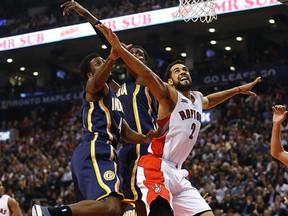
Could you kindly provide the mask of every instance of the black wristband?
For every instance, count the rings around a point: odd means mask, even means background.
[[[103,23],[99,20],[98,19],[96,23],[97,24],[93,25],[92,26],[96,32],[102,43],[106,45],[107,47],[107,48],[111,49],[111,45],[110,44],[106,38],[102,33],[100,30],[99,30],[94,26],[100,24],[101,24]]]

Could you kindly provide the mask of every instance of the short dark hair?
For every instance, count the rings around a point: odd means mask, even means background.
[[[92,53],[90,54],[85,57],[84,58],[81,62],[79,66],[80,70],[80,72],[83,78],[87,79],[87,78],[86,74],[90,72],[91,71],[90,62],[93,59],[98,57],[102,57],[97,53]]]
[[[148,54],[144,48],[142,46],[138,45],[132,45],[131,50],[133,48],[137,48],[143,51],[144,52],[144,56],[146,63],[144,64],[147,64],[149,60],[149,58]]]
[[[182,60],[175,60],[174,62],[170,63],[166,69],[165,74],[166,81],[167,80],[170,78],[171,78],[171,68],[176,64],[181,64],[185,65],[185,62]]]

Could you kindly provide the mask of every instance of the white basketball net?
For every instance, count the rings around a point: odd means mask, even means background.
[[[217,15],[215,11],[215,6],[214,1],[216,0],[179,0],[179,7],[177,12],[174,18],[183,18],[183,20],[187,22],[191,20],[191,21],[195,22],[199,20],[203,23],[205,22],[209,23],[217,19]]]

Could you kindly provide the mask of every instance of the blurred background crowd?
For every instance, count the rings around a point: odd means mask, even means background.
[[[288,65],[288,46],[285,40],[283,44],[278,44],[274,41],[269,41],[257,33],[257,29],[252,29],[250,35],[249,32],[243,32],[247,38],[243,42],[246,51],[233,50],[229,52],[224,52],[202,42],[197,44],[197,56],[193,60],[193,74],[210,74],[227,72],[231,72],[231,65],[238,70],[249,70],[267,66],[282,65]],[[60,0],[51,0],[48,5],[46,1],[25,0],[21,1],[11,0],[4,0],[0,2],[0,22],[6,20],[0,27],[0,38],[65,26],[87,22],[73,11],[67,16],[63,17],[62,9],[60,6],[66,1]],[[0,85],[0,98],[17,97],[22,92],[32,93],[35,92],[43,92],[69,90],[77,88],[79,77],[73,73],[66,73],[65,79],[55,79],[55,74],[60,69],[68,72],[66,68],[61,68],[65,63],[71,61],[64,58],[64,53],[67,52],[67,47],[58,45],[62,43],[56,43],[56,45],[51,44],[51,47],[55,47],[49,55],[48,59],[40,58],[41,52],[38,57],[31,54],[31,58],[35,57],[35,62],[33,70],[37,70],[37,65],[40,60],[42,64],[48,64],[46,73],[50,72],[52,78],[46,79],[45,77],[42,81],[32,76],[25,77],[25,73],[20,73],[13,68],[9,73],[4,68],[0,68],[9,76],[9,81]],[[81,0],[80,3],[101,20],[104,19],[154,10],[179,6],[179,0],[147,0],[143,1],[129,0],[122,1],[118,0],[109,1],[103,0]],[[173,59],[172,52],[166,52],[160,51],[156,53],[150,43],[149,45],[144,47],[152,58],[150,58],[149,66],[160,76],[162,76],[166,67]],[[282,21],[269,27],[265,26],[265,33],[278,35],[276,34],[287,31],[287,23],[279,11]],[[115,68],[117,72],[116,80],[121,83],[125,74],[125,66],[120,63]],[[174,39],[174,34],[182,38],[185,34],[184,29],[179,29],[175,28],[171,29]],[[157,44],[162,31],[158,35],[155,32],[143,37],[150,37],[151,43],[155,40]],[[224,33],[219,38],[228,38],[233,36]],[[24,82],[18,81],[15,77],[20,78],[21,75],[25,80]],[[237,31],[232,34],[241,35]],[[175,47],[180,44],[174,42]],[[6,66],[4,61],[0,64]],[[138,44],[142,42],[140,37]],[[28,52],[23,54],[29,56]],[[13,56],[13,50],[10,55]],[[276,36],[274,40],[278,40]],[[124,41],[128,43],[131,41]]]
[[[223,215],[263,215],[267,216],[288,215],[288,168],[270,156],[269,149],[272,122],[272,105],[279,104],[285,104],[287,100],[287,78],[277,78],[272,76],[265,79],[253,90],[258,94],[257,98],[238,95],[214,109],[212,121],[204,123],[197,144],[183,165],[189,172],[189,180],[202,193],[209,192],[212,197],[211,206],[216,216]],[[73,203],[74,199],[73,186],[70,165],[70,159],[74,149],[81,140],[82,130],[81,106],[80,101],[76,101],[57,103],[35,106],[24,106],[20,109],[10,108],[1,112],[1,120],[0,131],[11,131],[11,139],[0,142],[0,177],[8,193],[18,201],[25,215],[31,215],[30,209],[35,202],[54,206]],[[1,37],[83,22],[76,14],[63,19],[61,5],[64,1],[54,0],[49,6],[44,6],[43,1],[22,0],[24,1],[9,0],[0,4],[0,13],[8,17],[7,25],[0,28]],[[133,0],[98,1],[86,0],[82,4],[89,6],[90,11],[101,19],[179,5],[178,0],[165,1],[161,0],[139,1]],[[258,66],[287,64],[288,54],[287,49],[278,49],[272,46],[269,53],[254,51],[254,55],[249,64],[249,68],[254,68]],[[217,69],[221,72],[232,60],[242,65],[241,56],[223,56],[216,65],[208,64],[200,64],[192,74],[192,78],[203,72],[212,73]],[[53,81],[50,86],[44,86],[56,92],[69,91],[81,88],[79,75],[69,73],[68,79]],[[232,87],[228,85],[218,86],[210,86],[194,86],[193,88],[201,91],[205,95],[213,92]],[[286,149],[288,145],[288,126],[285,120],[283,127],[282,142]],[[165,67],[154,65],[154,70],[161,76]],[[6,99],[10,96],[15,97],[10,87],[5,93]],[[26,86],[24,90],[34,91],[41,90]],[[216,69],[211,72],[209,68]],[[19,92],[24,91],[20,87]],[[4,8],[9,7],[9,11]],[[14,18],[16,13],[18,18]]]
[[[213,110],[213,121],[204,124],[197,144],[184,164],[183,167],[189,170],[189,180],[202,193],[209,192],[213,198],[211,206],[217,215],[287,215],[288,195],[288,168],[270,156],[269,147],[272,113],[271,105],[276,104],[283,104],[287,99],[287,88],[276,78],[262,81],[254,91],[259,95],[255,98],[239,95]],[[25,214],[29,214],[31,205],[36,202],[53,206],[72,203],[74,200],[73,187],[70,166],[70,159],[74,149],[80,141],[82,133],[81,106],[77,100],[73,103],[58,104],[34,107],[31,111],[23,111],[23,118],[3,121],[0,130],[13,130],[13,135],[10,140],[1,142],[0,149],[1,157],[0,176],[8,194],[14,196],[19,202]],[[283,143],[286,148],[288,140],[287,125],[283,125]],[[200,90],[205,94],[212,93],[216,89],[207,87]]]

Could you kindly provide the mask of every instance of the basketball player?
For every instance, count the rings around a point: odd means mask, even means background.
[[[127,68],[127,81],[119,87],[113,82],[109,83],[109,85],[114,84],[113,89],[117,92],[117,96],[123,105],[124,117],[130,127],[137,132],[146,134],[149,130],[156,130],[157,102],[151,94],[149,90],[145,85],[143,79],[133,72],[131,69]],[[147,154],[148,144],[136,144],[127,143],[123,140],[121,140],[121,147],[119,151],[119,173],[123,180],[121,186],[121,190],[125,196],[125,200],[131,204],[128,208],[126,214],[129,215],[135,214],[133,206],[135,201],[138,216],[146,215],[144,204],[141,201],[141,193],[136,184],[136,174],[137,166],[140,156]],[[99,23],[99,20],[85,8],[77,2],[69,1],[60,6],[63,7],[63,14],[67,15],[72,9],[87,20],[93,27],[102,41],[106,46],[111,47],[102,32],[95,28],[95,24]],[[142,46],[133,45],[129,52],[132,54],[145,64],[147,64],[148,58],[148,54]]]
[[[127,66],[127,80],[121,86],[117,93],[119,99],[123,105],[124,109],[124,118],[132,129],[141,133],[151,130],[156,130],[157,102],[145,84],[142,78],[136,74]],[[135,145],[125,142],[121,142],[122,146],[119,151],[120,165],[120,175],[122,176],[123,180],[121,187],[126,199],[132,201],[132,206],[135,200],[137,215],[139,216],[146,215],[144,203],[141,200],[142,195],[140,190],[136,184],[136,176],[137,166],[140,156],[147,154],[149,144],[139,144]],[[133,45],[129,52],[146,65],[147,63],[148,56],[143,47]]]
[[[284,150],[284,149],[281,143],[281,123],[285,120],[287,115],[286,106],[282,105],[276,105],[272,107],[273,111],[273,122],[271,138],[271,144],[270,152],[272,156],[286,165],[288,165],[288,152]]]
[[[0,215],[3,216],[22,216],[22,212],[19,206],[19,203],[14,199],[8,195],[4,194],[5,193],[5,189],[1,180],[0,181]]]
[[[123,214],[123,209],[121,209],[121,202],[123,195],[120,191],[120,180],[118,176],[118,165],[119,161],[116,151],[116,147],[121,135],[126,142],[133,143],[148,143],[155,135],[154,131],[149,131],[146,136],[131,130],[127,123],[123,118],[123,108],[120,101],[106,83],[115,61],[119,57],[115,52],[111,52],[106,61],[98,54],[91,54],[85,57],[80,65],[81,73],[85,80],[85,88],[82,101],[83,107],[83,140],[74,151],[71,161],[73,179],[76,198],[79,202],[68,206],[54,207],[45,207],[37,205],[32,206],[32,216],[55,216],[59,215],[68,216],[84,216],[111,215],[119,216]]]
[[[172,215],[181,216],[202,215],[204,216],[213,215],[211,208],[198,191],[186,178],[188,174],[187,170],[181,169],[183,163],[195,145],[201,125],[201,119],[202,109],[209,109],[238,94],[244,94],[256,96],[251,90],[253,86],[259,82],[261,78],[259,77],[252,82],[233,88],[215,93],[204,97],[199,91],[190,91],[192,80],[189,71],[182,61],[176,61],[169,65],[166,72],[166,77],[169,83],[164,82],[144,64],[122,46],[117,37],[110,29],[103,25],[95,26],[104,34],[112,46],[114,51],[118,53],[128,67],[144,79],[145,83],[159,103],[158,112],[159,137],[152,140],[148,150],[149,154],[141,157],[138,164],[137,175],[137,183],[140,188],[143,195],[142,199],[146,205],[147,215],[154,216],[168,216]]]

